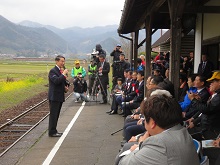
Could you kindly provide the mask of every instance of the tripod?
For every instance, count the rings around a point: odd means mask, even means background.
[[[100,78],[98,74],[98,71],[95,75],[95,78],[92,89],[93,101],[94,99],[96,103],[97,101],[98,89],[98,85],[100,85],[101,92],[102,90],[103,92],[103,93],[106,97],[107,95],[103,87],[103,83],[102,85]]]

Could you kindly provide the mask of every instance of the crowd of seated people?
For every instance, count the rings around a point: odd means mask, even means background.
[[[116,158],[115,164],[164,164],[159,161],[165,161],[165,164],[170,164],[175,156],[182,160],[176,164],[199,164],[199,158],[195,151],[195,147],[192,141],[192,137],[198,141],[210,139],[216,139],[220,133],[220,71],[214,72],[212,77],[206,80],[206,77],[198,74],[191,74],[187,76],[180,72],[180,84],[179,95],[175,97],[174,86],[168,79],[168,73],[163,76],[161,75],[159,70],[157,69],[146,79],[144,79],[144,71],[125,71],[125,81],[121,86],[119,95],[116,94],[113,100],[116,106],[111,109],[110,114],[116,114],[118,109],[121,108],[123,116],[125,117],[123,129],[123,139],[121,143],[122,148]],[[220,161],[220,155],[219,139],[214,144],[219,148],[216,152],[212,150],[203,150],[204,154],[209,156],[211,165]],[[168,136],[165,132],[171,136],[176,131],[181,134],[177,136],[182,140],[173,138],[181,147],[180,141],[184,141],[186,145],[182,146],[181,149],[176,148],[172,148],[173,143],[169,143],[168,138],[164,137],[166,139],[162,141],[162,136]],[[169,117],[173,118],[178,118],[181,113],[181,120],[172,123]],[[147,96],[144,95],[144,82],[146,80]],[[177,156],[165,151],[171,150],[176,150]],[[166,124],[165,128],[158,123],[163,120]],[[163,98],[164,100],[163,105],[161,102],[160,110],[157,106]],[[174,117],[167,115],[166,110],[170,114],[172,110]],[[128,155],[122,153],[127,150],[131,151]],[[215,156],[213,159],[209,154],[215,152]],[[152,98],[158,98],[157,102],[152,101]],[[156,119],[163,113],[163,117]],[[154,140],[158,141],[156,147],[154,141]],[[166,141],[166,145],[162,144]],[[188,160],[185,160],[186,156]],[[150,112],[145,112],[146,110]]]
[[[137,80],[137,73],[138,72],[134,71],[125,70],[124,73],[125,81],[122,85],[122,87],[120,93],[120,94],[115,95],[113,92],[113,97],[114,105],[112,106],[111,107],[110,111],[105,112],[110,114],[109,115],[117,114],[119,108],[122,109],[122,102],[125,102],[130,101],[136,96]],[[118,114],[122,115],[125,113],[123,111],[120,113]],[[114,88],[113,91],[115,90]]]
[[[145,99],[142,103],[140,108],[141,112],[144,116],[144,124],[146,131],[137,137],[133,138],[133,136],[130,141],[124,145],[122,149],[116,157],[115,164],[123,165],[144,164],[178,164],[183,165],[190,164],[199,165],[199,159],[194,146],[192,138],[185,127],[181,126],[182,118],[182,113],[177,101],[171,97],[170,93],[168,97],[164,92],[158,93],[156,91],[154,95],[152,92],[149,98]]]

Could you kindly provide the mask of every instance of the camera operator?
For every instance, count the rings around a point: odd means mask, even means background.
[[[92,93],[93,95],[95,94],[93,93],[92,92],[92,87],[93,87],[96,75],[97,65],[96,66],[94,60],[91,60],[89,65],[88,68],[89,82],[89,93],[90,97]]]
[[[74,96],[76,97],[76,101],[74,102],[78,102],[80,97],[83,101],[87,102],[89,101],[86,94],[87,88],[87,84],[85,79],[84,81],[82,74],[80,73],[78,73],[76,77],[75,77],[73,81],[74,89]]]
[[[118,44],[117,45],[113,51],[111,52],[110,56],[113,56],[113,62],[121,60],[119,58],[119,57],[122,52],[123,52],[121,48],[121,46],[122,45]]]
[[[95,52],[96,50],[95,56],[93,52],[92,56],[93,54],[93,59],[95,62],[95,64],[98,64],[99,62],[99,55],[102,55],[100,54],[104,55],[104,58],[106,58],[106,51],[101,48],[103,47],[99,44],[97,44],[96,47]]]
[[[109,79],[108,74],[110,70],[110,66],[108,62],[106,61],[105,60],[105,56],[104,54],[100,54],[99,57],[99,61],[100,61],[97,66],[98,75],[100,80],[101,85],[100,83],[99,85],[101,86],[101,90],[102,96],[103,101],[100,102],[100,104],[106,104],[107,102],[107,86],[109,83]]]
[[[122,82],[124,82],[125,78],[124,76],[124,72],[125,70],[130,68],[130,67],[129,63],[125,61],[125,54],[122,52],[121,54],[120,52],[119,61],[114,61],[113,65],[112,63],[113,71],[113,80],[112,78],[113,84],[113,88],[111,89],[115,89],[114,88],[117,83],[117,79],[119,78],[122,78]]]

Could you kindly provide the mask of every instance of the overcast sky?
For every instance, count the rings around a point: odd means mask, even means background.
[[[26,20],[37,22],[41,24],[47,25],[51,25],[60,28],[65,28],[70,27],[77,26],[85,28],[87,27],[102,26],[108,25],[119,24],[125,0],[0,0],[0,15],[1,15],[12,22],[17,23]]]

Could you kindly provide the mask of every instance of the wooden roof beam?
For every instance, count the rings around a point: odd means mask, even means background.
[[[141,26],[145,26],[145,22],[147,15],[149,15],[154,12],[157,11],[166,0],[155,0],[151,2],[151,3],[147,8],[141,17],[138,21],[135,28],[137,30],[139,30]]]
[[[185,14],[189,14],[204,13],[220,13],[220,6],[197,6],[196,8],[194,7],[188,7],[184,9],[183,13]],[[160,13],[169,13],[169,10],[165,7],[164,7],[160,9]]]

